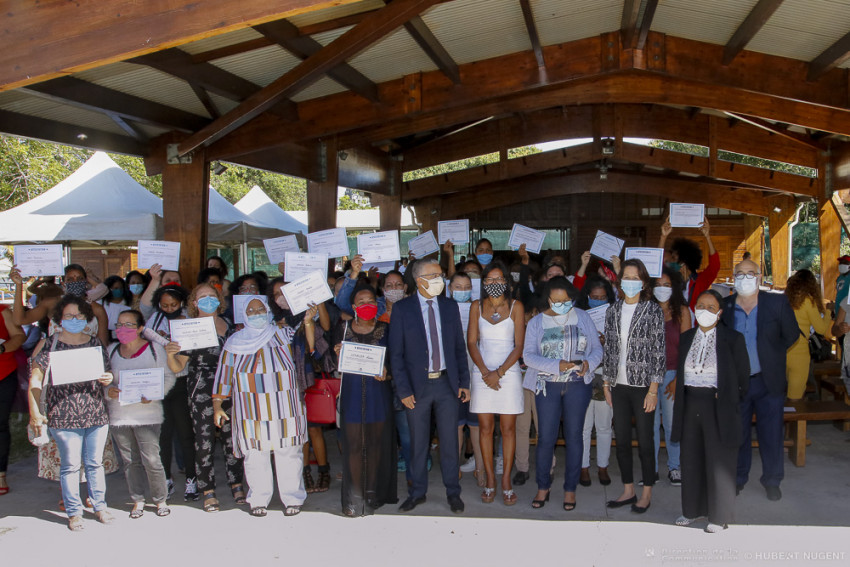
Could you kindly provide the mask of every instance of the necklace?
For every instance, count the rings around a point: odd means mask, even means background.
[[[494,322],[499,321],[501,318],[500,314],[496,311],[494,311],[494,312],[490,317]]]

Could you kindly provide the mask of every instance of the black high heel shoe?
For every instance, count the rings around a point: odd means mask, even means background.
[[[532,501],[531,506],[535,509],[539,509],[544,507],[545,503],[549,501],[550,495],[550,491],[547,491],[545,498],[541,500],[536,499]]]

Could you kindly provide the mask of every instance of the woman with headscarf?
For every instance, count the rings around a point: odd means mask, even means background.
[[[245,303],[243,314],[246,323],[244,328],[231,336],[223,348],[213,389],[214,419],[217,427],[230,418],[222,407],[223,400],[233,398],[233,414],[232,431],[235,453],[244,459],[245,476],[250,488],[247,498],[253,517],[265,517],[274,491],[274,484],[270,457],[274,455],[277,484],[285,515],[292,516],[298,514],[306,497],[302,473],[303,460],[302,446],[307,436],[307,425],[305,413],[296,382],[290,344],[297,329],[289,326],[278,327],[272,324],[266,296],[258,296]]]

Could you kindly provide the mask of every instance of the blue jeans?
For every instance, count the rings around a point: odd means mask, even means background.
[[[536,479],[539,490],[548,490],[552,483],[550,471],[560,423],[563,418],[566,456],[566,465],[564,485],[565,492],[575,492],[579,480],[583,453],[583,430],[585,418],[592,392],[592,386],[581,381],[564,383],[546,382],[546,395],[541,392],[535,396],[539,425],[536,458]]]
[[[85,469],[89,495],[95,512],[106,510],[105,495],[106,487],[103,463],[103,453],[107,441],[109,426],[104,425],[80,429],[49,429],[50,434],[56,442],[60,455],[60,481],[65,509],[69,518],[83,515],[83,506],[79,492],[81,462]]]
[[[663,419],[664,434],[666,445],[668,470],[680,469],[680,447],[679,443],[672,443],[670,439],[672,431],[672,427],[674,400],[668,399],[665,392],[667,387],[676,377],[676,370],[668,370],[664,376],[664,380],[658,391],[658,398],[659,402],[655,411],[654,428],[654,444],[656,468],[656,474],[658,471],[658,456],[660,444],[660,428]]]
[[[404,409],[399,410],[394,410],[395,416],[395,422],[397,430],[399,443],[401,448],[401,455],[405,462],[406,466],[406,479],[411,481],[411,447],[410,430],[407,415]]]

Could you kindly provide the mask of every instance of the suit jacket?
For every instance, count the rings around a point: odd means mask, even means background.
[[[739,414],[739,402],[746,394],[749,382],[749,359],[744,336],[721,322],[716,326],[717,332],[716,349],[718,377],[716,413],[721,443],[729,447],[736,447],[740,445],[742,432]],[[692,328],[682,334],[679,341],[678,362],[671,441],[677,442],[681,441],[684,418],[684,370],[687,357],[698,329]]]
[[[389,331],[389,349],[390,363],[397,394],[400,399],[420,394],[428,379],[429,365],[429,357],[425,323],[421,310],[417,291],[412,295],[394,304]],[[465,338],[458,308],[455,301],[442,295],[436,297],[440,314],[440,329],[448,378],[453,391],[457,392],[459,388],[469,388],[470,381]]]
[[[800,335],[800,331],[793,310],[784,294],[758,291],[757,333],[757,349],[761,371],[766,387],[771,394],[784,396],[787,390],[786,363],[787,350],[796,342]],[[735,329],[735,310],[737,293],[723,299],[722,307],[723,311],[721,318],[730,329]]]

